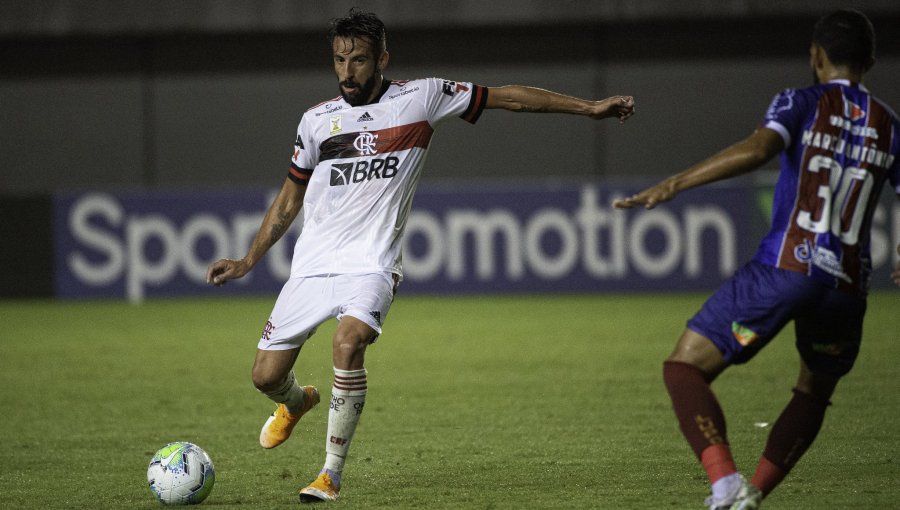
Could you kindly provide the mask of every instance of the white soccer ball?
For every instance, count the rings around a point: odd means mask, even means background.
[[[200,503],[211,493],[215,480],[215,473],[212,461],[207,453],[199,447],[189,442],[173,442],[158,450],[151,460],[147,472],[149,488],[162,504],[183,505]]]

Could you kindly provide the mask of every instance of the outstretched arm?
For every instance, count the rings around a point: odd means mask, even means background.
[[[780,135],[774,131],[766,128],[760,128],[745,139],[725,149],[711,157],[628,198],[617,200],[613,204],[616,208],[625,209],[641,205],[650,210],[659,203],[672,200],[679,192],[712,182],[737,176],[758,168],[773,157],[784,148],[784,142]]]
[[[268,210],[247,254],[241,259],[221,259],[209,266],[207,274],[207,283],[219,286],[223,285],[229,280],[239,278],[248,273],[263,256],[283,235],[296,217],[302,206],[307,186],[302,186],[289,179],[285,179],[284,185]]]
[[[589,116],[594,119],[600,119],[612,117],[617,117],[622,124],[634,114],[634,98],[630,96],[614,96],[597,101],[592,101],[565,95],[539,88],[519,85],[508,85],[500,87],[490,87],[485,108],[490,109],[504,109],[516,112],[563,113]]]

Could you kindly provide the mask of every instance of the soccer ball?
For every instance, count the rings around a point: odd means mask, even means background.
[[[215,473],[212,461],[207,453],[199,447],[189,442],[173,442],[158,450],[149,463],[147,474],[149,488],[162,504],[182,505],[201,503],[211,493],[215,480]]]

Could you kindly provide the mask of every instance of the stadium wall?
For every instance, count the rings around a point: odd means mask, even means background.
[[[2,243],[0,250],[0,298],[31,298],[52,296],[54,292],[53,279],[54,275],[53,256],[54,252],[52,232],[53,227],[52,208],[52,197],[47,194],[34,194],[26,196],[10,196],[0,194],[0,239]]]
[[[741,17],[629,17],[613,21],[587,15],[584,21],[562,20],[419,27],[414,23],[402,23],[390,34],[390,78],[437,76],[491,86],[520,82],[589,98],[628,93],[637,98],[637,115],[625,125],[564,116],[486,112],[476,126],[452,120],[442,125],[434,140],[424,180],[503,178],[526,180],[551,178],[592,179],[669,174],[749,134],[757,126],[773,95],[787,86],[804,86],[810,82],[807,49],[814,14],[800,11]],[[19,194],[49,193],[69,189],[277,186],[285,175],[299,118],[305,109],[338,94],[322,27],[290,31],[195,31],[99,32],[0,36],[0,99],[7,122],[0,123],[0,193]],[[865,83],[891,105],[900,106],[900,38],[894,34],[900,14],[889,12],[874,18],[879,30],[878,61]]]

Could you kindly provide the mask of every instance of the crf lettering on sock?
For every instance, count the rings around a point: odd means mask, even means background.
[[[367,373],[365,369],[347,371],[335,368],[334,372],[335,376],[329,408],[328,426],[326,448],[326,461],[323,469],[333,472],[340,476],[357,426],[364,408],[367,390]]]

